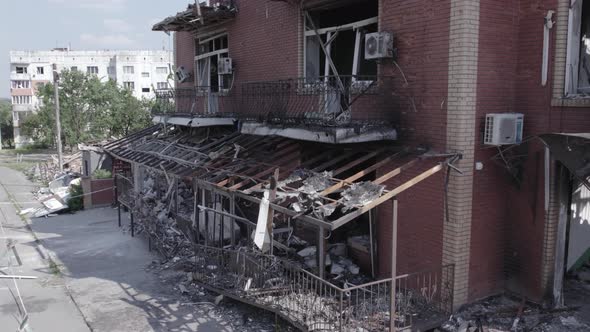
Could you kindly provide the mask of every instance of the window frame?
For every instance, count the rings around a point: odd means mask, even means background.
[[[168,75],[168,67],[164,66],[157,66],[156,69],[156,74],[164,75]],[[163,69],[163,72],[161,72],[161,69]]]
[[[19,95],[15,96],[12,96],[12,104],[15,105],[31,105],[33,104],[33,100],[31,95]]]
[[[31,85],[31,81],[27,80],[11,80],[11,88],[14,89],[29,89]],[[20,85],[19,87],[19,83],[22,83],[21,87]]]
[[[133,81],[124,81],[123,83],[123,87],[128,90],[133,91],[135,90],[135,82]]]
[[[327,53],[331,53],[331,42],[332,33],[342,31],[352,30],[355,31],[355,47],[353,55],[353,60],[352,75],[353,81],[356,81],[356,76],[359,76],[358,71],[360,67],[361,54],[361,41],[364,37],[361,31],[362,28],[378,23],[379,15],[373,17],[341,25],[317,29],[317,31],[320,37],[326,35],[326,41],[330,41],[326,46]],[[307,71],[308,60],[307,58],[308,38],[317,38],[314,30],[308,27],[308,22],[307,17],[303,17],[303,75],[305,79],[305,82],[308,82]],[[319,46],[320,58],[323,54],[325,60],[323,75],[318,75],[319,78],[323,77],[326,78],[330,76],[331,68],[328,59],[328,55],[323,52],[321,46]],[[320,72],[323,68],[319,68]]]
[[[87,74],[91,74],[98,75],[99,74],[99,70],[98,66],[87,66],[86,68],[86,72]],[[96,72],[92,72],[94,71],[91,69],[96,69]]]
[[[212,41],[213,49],[208,49],[208,51],[203,53],[198,53],[195,57],[195,83],[197,87],[206,87],[210,91],[205,91],[199,90],[200,93],[211,92],[211,60],[214,56],[218,59],[222,57],[229,57],[229,37],[227,32],[223,32],[206,38],[199,38],[195,41],[198,52],[201,48]],[[231,89],[231,84],[227,87],[224,86],[224,75],[218,74],[217,94],[228,94]],[[225,48],[223,48],[223,38],[225,38]],[[217,46],[216,41],[219,40],[219,49]],[[208,74],[203,73],[200,71],[206,71]],[[203,78],[206,78],[206,82]]]
[[[44,75],[44,66],[37,66],[36,69],[37,74],[40,75]]]
[[[125,65],[124,67],[123,65],[123,74],[135,74],[134,70],[134,66]]]
[[[28,74],[28,70],[27,66],[15,66],[15,70],[16,74]],[[20,72],[19,73],[19,68],[22,71]]]
[[[165,90],[169,89],[168,82],[156,82],[156,86],[157,90]],[[162,87],[163,86],[165,87]]]

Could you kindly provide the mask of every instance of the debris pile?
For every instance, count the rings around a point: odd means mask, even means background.
[[[175,194],[174,183],[165,177],[160,173],[150,170],[146,170],[143,178],[141,192],[135,198],[134,211],[138,221],[136,225],[140,226],[136,233],[146,231],[158,250],[168,259],[173,259],[176,257],[189,257],[193,255],[191,245],[187,235],[178,228],[178,224],[176,220],[182,218],[174,218],[172,213],[175,205]],[[186,187],[182,189],[185,192],[183,197],[187,197],[192,195]],[[186,204],[182,206],[186,214],[191,214]]]
[[[20,211],[21,215],[29,214],[33,217],[38,217],[51,216],[58,212],[69,209],[68,203],[72,197],[73,186],[81,186],[81,179],[80,174],[71,172],[56,173],[56,178],[49,183],[48,187],[41,188],[36,192],[34,194],[35,198],[41,203],[41,206],[37,208],[30,208]]]
[[[459,332],[478,331],[501,332],[543,332],[590,331],[590,326],[576,318],[576,308],[569,308],[545,309],[536,305],[518,301],[504,296],[496,296],[468,306],[453,316],[441,326],[440,330],[444,332]]]
[[[41,183],[48,183],[63,175],[63,172],[80,173],[82,170],[81,152],[77,152],[70,155],[64,155],[63,160],[63,167],[64,171],[59,171],[58,159],[57,155],[52,155],[44,162],[39,162],[24,172],[31,180]]]

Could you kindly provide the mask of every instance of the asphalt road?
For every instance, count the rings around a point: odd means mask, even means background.
[[[37,280],[19,280],[18,284],[25,310],[29,316],[30,331],[106,331],[112,332],[121,331],[233,331],[236,316],[220,315],[219,311],[207,305],[187,305],[174,287],[176,282],[154,273],[147,272],[145,267],[159,258],[147,250],[147,242],[141,237],[132,238],[117,226],[116,210],[109,208],[96,209],[47,218],[35,219],[28,222],[19,218],[15,205],[25,208],[38,205],[29,192],[35,187],[19,172],[0,166],[0,216],[4,231],[1,237],[0,258],[5,251],[7,238],[16,241],[16,248],[23,265],[0,270],[6,274],[37,276]],[[0,280],[0,331],[17,331],[19,322],[14,316],[19,314],[19,308],[10,292],[17,293],[12,280]],[[5,267],[10,262],[16,265],[16,258],[8,254],[0,262],[0,267]],[[128,217],[124,214],[124,222],[128,223]]]

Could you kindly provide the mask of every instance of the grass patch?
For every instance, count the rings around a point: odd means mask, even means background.
[[[57,264],[51,259],[49,259],[49,269],[50,273],[57,276],[61,276],[62,274],[62,273],[58,264]]]
[[[4,166],[20,172],[24,172],[30,169],[38,163],[34,162],[28,161],[19,162],[21,163],[14,161],[3,161],[5,162],[0,162],[0,166]]]

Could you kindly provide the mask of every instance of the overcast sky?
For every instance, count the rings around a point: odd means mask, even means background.
[[[195,3],[191,0],[33,0],[0,0],[0,7],[0,61],[0,97],[9,97],[9,50],[48,50],[55,47],[70,47],[74,50],[126,49],[160,49],[169,47],[169,37],[162,32],[151,32],[151,27],[155,22],[185,9],[188,3]]]

